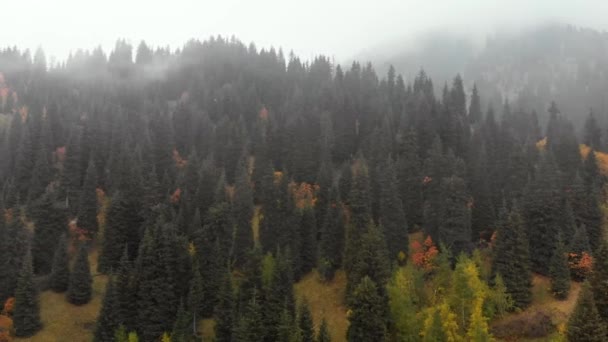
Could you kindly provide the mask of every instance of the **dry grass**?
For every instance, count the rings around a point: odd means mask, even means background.
[[[346,286],[346,274],[342,271],[338,271],[333,281],[326,283],[322,282],[317,272],[313,271],[307,275],[299,282],[295,286],[295,292],[298,300],[306,299],[310,306],[315,326],[318,329],[324,317],[326,319],[331,335],[332,341],[339,342],[346,341],[346,331],[348,327],[347,312],[343,302],[345,288]]]
[[[560,333],[564,332],[569,317],[574,309],[581,287],[581,283],[572,282],[569,297],[565,300],[561,301],[553,298],[550,292],[550,278],[539,275],[534,275],[532,292],[533,296],[533,301],[529,308],[523,311],[510,314],[494,322],[493,326],[503,325],[516,320],[523,320],[531,319],[536,313],[541,312],[550,316],[551,320],[558,330],[556,333],[541,340],[546,341],[560,341],[564,337]],[[541,341],[537,339],[531,341]]]
[[[50,342],[62,342],[66,341],[75,342],[83,342],[92,340],[96,319],[100,309],[107,280],[106,276],[95,274],[97,266],[97,252],[93,251],[89,257],[93,274],[93,298],[91,302],[82,306],[76,306],[67,302],[64,294],[58,294],[51,291],[46,291],[40,294],[41,316],[43,324],[43,329],[33,337],[24,339],[16,338],[15,341]]]

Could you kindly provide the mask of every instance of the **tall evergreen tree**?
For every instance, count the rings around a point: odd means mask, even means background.
[[[532,297],[531,289],[530,252],[523,221],[517,207],[507,216],[506,208],[502,208],[500,218],[496,239],[495,254],[493,261],[493,272],[500,274],[504,281],[508,293],[514,301],[514,305],[519,308],[525,308],[531,303]]]
[[[441,181],[443,201],[441,207],[441,215],[442,223],[440,224],[438,233],[439,241],[445,244],[452,251],[453,255],[457,255],[462,252],[468,252],[471,248],[471,233],[469,201],[466,191],[466,186],[462,178],[455,176],[449,178],[445,178]]]
[[[608,242],[603,241],[595,255],[593,263],[593,272],[590,280],[590,284],[592,288],[596,305],[600,316],[604,322],[608,322]]]
[[[308,304],[308,303],[305,299],[300,305],[299,309],[298,318],[298,324],[301,334],[301,342],[315,342],[314,335],[314,329],[313,325],[312,316]]]
[[[219,304],[216,311],[216,325],[214,326],[216,342],[228,342],[233,341],[233,330],[235,327],[235,302],[232,281],[232,276],[230,272],[226,271],[223,277],[221,290],[218,296],[219,298]]]
[[[238,170],[235,183],[235,191],[233,207],[235,220],[234,244],[232,249],[233,253],[233,261],[238,265],[244,264],[246,251],[254,246],[253,233],[251,225],[253,214],[253,193],[250,184],[249,175],[247,165],[247,156],[245,153],[241,158],[238,166]]]
[[[567,336],[569,341],[606,341],[606,327],[600,316],[596,307],[592,291],[588,283],[585,281],[580,293],[573,312],[568,320],[567,329]]]
[[[339,193],[337,188],[333,187],[330,193],[330,198],[329,205],[324,218],[321,229],[321,239],[319,243],[318,271],[325,280],[332,280],[336,270],[342,265],[342,255],[344,248],[344,225],[342,204],[339,199]]]
[[[22,267],[19,273],[17,288],[15,292],[15,304],[13,314],[13,321],[16,337],[29,337],[35,334],[43,327],[40,318],[40,306],[39,302],[38,291],[34,282],[34,278],[31,252],[27,251],[23,261]]]
[[[365,276],[355,290],[352,305],[352,311],[349,317],[350,324],[347,333],[347,340],[352,342],[357,341],[385,341],[387,332],[385,318],[383,314],[386,310],[383,306],[382,299],[378,294],[378,290],[376,285],[370,278]]]
[[[312,207],[307,207],[302,210],[301,219],[299,230],[300,247],[299,254],[300,268],[296,272],[296,278],[297,278],[310,272],[316,264],[317,257],[316,253],[317,249],[316,244],[317,229],[314,211]]]
[[[380,222],[383,228],[390,259],[396,259],[401,252],[405,256],[409,247],[409,240],[407,223],[401,200],[398,195],[397,188],[397,181],[395,168],[392,159],[389,158],[381,170],[379,169],[377,173],[380,178],[380,184],[381,188],[380,195]]]
[[[70,275],[70,279],[67,294],[67,298],[70,303],[77,305],[87,304],[92,299],[92,279],[88,257],[88,249],[83,242],[80,247]]]
[[[49,285],[52,290],[59,293],[67,291],[69,286],[70,279],[69,258],[68,253],[67,238],[64,232],[61,236],[55,250],[49,281]]]
[[[65,215],[64,210],[56,205],[54,196],[51,194],[46,194],[33,204],[32,215],[35,225],[32,246],[32,251],[34,263],[34,269],[37,274],[48,274],[51,270],[53,257],[52,254],[55,250],[61,236],[67,232],[67,219]]]
[[[90,160],[88,165],[83,185],[80,194],[78,217],[78,226],[86,231],[90,236],[96,233],[98,228],[97,217],[98,209],[96,187],[97,189],[98,176],[96,166],[92,160]]]
[[[110,278],[107,283],[101,308],[99,315],[97,318],[96,326],[93,340],[96,342],[114,342],[114,332],[120,325],[117,309],[117,296],[115,288],[115,282],[113,278]]]
[[[331,342],[331,337],[328,326],[327,322],[324,317],[323,319],[319,329],[316,340],[318,342]]]
[[[558,239],[557,245],[550,265],[551,285],[551,291],[556,298],[562,300],[567,298],[570,290],[570,274],[565,246],[560,236]]]
[[[396,167],[397,171],[397,182],[398,192],[402,202],[407,222],[410,226],[422,224],[422,209],[423,205],[422,188],[422,168],[419,156],[419,149],[416,132],[413,130],[408,130],[403,136],[399,156]]]

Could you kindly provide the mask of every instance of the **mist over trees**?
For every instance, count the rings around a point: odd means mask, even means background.
[[[529,107],[504,101],[485,106],[484,85],[471,86],[458,74],[437,96],[432,79],[422,70],[408,82],[391,67],[385,75],[378,75],[371,63],[341,66],[320,55],[309,62],[275,49],[259,49],[236,40],[214,37],[202,42],[194,40],[175,51],[118,41],[108,56],[100,49],[76,52],[63,63],[48,68],[43,51],[0,50],[0,258],[0,302],[16,299],[14,313],[4,313],[14,321],[17,335],[28,336],[45,327],[40,323],[38,292],[50,288],[75,305],[88,305],[93,295],[92,277],[107,277],[108,281],[94,332],[95,341],[112,341],[117,336],[137,336],[142,340],[194,340],[199,319],[215,319],[214,337],[219,341],[405,340],[410,341],[489,340],[493,334],[488,323],[513,310],[523,310],[532,303],[532,273],[553,277],[552,290],[557,300],[568,298],[570,280],[588,280],[570,323],[589,319],[595,330],[605,334],[606,314],[603,274],[593,267],[607,262],[603,231],[607,145],[591,113],[582,133],[577,132],[559,97],[542,105],[550,120],[541,126],[538,113]],[[348,310],[349,328],[340,337],[306,300],[295,295],[293,285],[313,273],[329,285],[344,271],[344,305]]]

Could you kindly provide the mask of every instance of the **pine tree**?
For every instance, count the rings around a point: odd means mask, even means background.
[[[70,279],[69,258],[68,253],[67,238],[64,232],[61,236],[57,244],[53,258],[51,273],[49,280],[49,285],[52,290],[59,293],[67,291],[69,285]]]
[[[200,266],[196,258],[192,266],[192,278],[190,281],[190,286],[188,294],[188,309],[192,315],[193,324],[196,324],[199,318],[203,316],[204,310],[204,290],[203,279],[200,270]]]
[[[3,304],[6,299],[15,296],[15,291],[18,285],[18,276],[24,261],[24,250],[28,250],[28,233],[23,223],[20,218],[16,216],[17,208],[9,209],[13,216],[11,220],[7,224],[5,231],[5,240],[3,260],[3,265],[0,269],[0,299]]]
[[[51,272],[53,256],[52,254],[56,249],[59,238],[67,231],[67,219],[62,208],[57,207],[54,202],[54,196],[51,194],[46,194],[33,204],[32,215],[35,225],[32,247],[32,251],[34,263],[34,269],[37,274],[47,274]]]
[[[347,333],[347,340],[352,342],[359,341],[385,341],[387,331],[384,314],[386,310],[383,306],[382,299],[378,294],[378,290],[376,285],[370,278],[366,276],[361,281],[359,285],[355,288],[352,304],[352,311],[349,317],[350,324]]]
[[[88,256],[88,249],[84,243],[80,246],[71,274],[67,294],[67,298],[69,302],[75,305],[81,305],[86,304],[92,299],[92,280]]]
[[[396,165],[397,173],[397,182],[398,192],[401,199],[407,223],[411,226],[422,224],[422,209],[423,205],[422,188],[422,168],[419,155],[417,136],[415,130],[409,130],[404,134],[400,154]]]
[[[136,309],[136,291],[133,280],[133,271],[132,266],[129,260],[128,250],[125,246],[119,265],[116,272],[116,286],[114,287],[116,292],[116,314],[118,322],[131,330],[135,329]]]
[[[482,119],[482,115],[480,103],[480,99],[477,87],[475,83],[473,86],[471,97],[468,114],[469,122],[473,124],[481,123]]]
[[[216,324],[214,328],[215,332],[215,337],[217,342],[228,342],[233,341],[233,336],[232,334],[236,324],[235,319],[235,303],[233,290],[231,273],[227,270],[223,278],[221,290],[218,296],[219,298],[219,304],[216,311]]]
[[[316,264],[316,253],[317,249],[316,244],[317,229],[314,211],[312,207],[307,207],[302,210],[299,233],[300,249],[299,254],[300,268],[296,273],[297,278],[310,272]]]
[[[196,329],[197,321],[193,322],[191,318],[192,314],[186,310],[185,306],[182,301],[177,312],[170,339],[171,341],[182,342],[186,342],[191,340],[193,333],[196,333]]]
[[[346,235],[343,266],[348,274],[353,267],[359,251],[361,242],[361,236],[367,229],[371,221],[371,208],[369,182],[367,165],[364,159],[360,158],[354,161],[352,169],[353,178],[348,201],[351,214],[346,229]]]
[[[83,185],[81,189],[79,204],[78,219],[78,226],[86,231],[90,236],[96,233],[98,228],[97,217],[97,196],[96,192],[97,184],[97,170],[93,161],[91,160],[88,165]]]
[[[596,305],[598,310],[598,312],[604,322],[608,322],[608,243],[603,241],[595,255],[593,266],[593,272],[590,281],[592,288]]]
[[[462,178],[454,176],[448,178],[444,178],[441,182],[443,200],[441,207],[441,214],[442,222],[439,227],[438,233],[439,241],[445,244],[451,251],[454,255],[471,250],[471,221],[470,210],[468,204],[469,199],[466,192],[466,186]]]
[[[380,222],[383,228],[390,260],[396,260],[400,253],[406,255],[409,245],[408,228],[401,200],[398,195],[397,188],[397,182],[395,169],[392,160],[389,158],[382,169],[377,172],[380,179],[380,184],[381,188],[380,195]]]
[[[550,262],[555,246],[557,234],[559,233],[559,211],[560,209],[559,178],[557,167],[554,163],[551,154],[546,154],[541,160],[534,178],[528,186],[524,200],[523,211],[524,219],[528,228],[529,236],[530,251],[535,251],[530,255],[532,270],[542,274],[547,274]],[[506,284],[507,282],[506,276],[504,275]]]
[[[495,255],[493,261],[493,273],[501,275],[506,286],[508,294],[512,297],[515,307],[524,308],[529,305],[532,299],[531,288],[530,253],[528,242],[521,217],[516,206],[515,208],[507,217],[505,208],[502,209],[496,239]]]
[[[316,340],[318,342],[331,342],[331,337],[328,326],[327,322],[324,317],[323,319],[319,329]]]
[[[115,282],[113,278],[110,278],[107,284],[101,309],[96,324],[94,335],[94,342],[114,342],[114,332],[120,326],[119,318],[117,315],[117,297],[115,287]]]
[[[337,187],[332,187],[330,195],[329,205],[325,215],[321,229],[321,238],[319,245],[318,270],[324,280],[329,281],[333,279],[335,272],[342,264],[342,253],[344,249],[344,225],[342,204],[339,199],[339,193]]]
[[[298,325],[301,332],[301,342],[314,342],[314,329],[313,325],[312,316],[308,304],[305,299],[300,305],[299,309],[298,318]]]
[[[554,296],[558,299],[563,300],[567,298],[570,290],[570,272],[567,259],[565,246],[560,237],[558,237],[557,245],[550,265],[551,285],[551,290]]]
[[[246,251],[250,249],[254,245],[253,238],[253,232],[251,227],[251,223],[253,215],[253,194],[250,183],[246,160],[247,155],[244,155],[239,163],[237,177],[235,183],[235,193],[233,206],[235,222],[234,244],[232,249],[233,253],[233,259],[236,265],[242,265],[245,261],[245,257]]]
[[[35,334],[42,328],[42,324],[40,320],[39,305],[38,291],[34,283],[33,274],[32,256],[30,251],[28,250],[25,255],[20,273],[19,274],[17,288],[15,292],[15,305],[13,313],[13,321],[15,332],[15,336],[20,337],[29,337]]]
[[[606,327],[600,316],[596,307],[592,291],[588,283],[585,282],[582,288],[574,310],[568,321],[567,328],[567,336],[569,341],[605,341],[607,337]]]

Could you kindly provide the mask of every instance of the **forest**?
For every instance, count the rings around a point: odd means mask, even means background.
[[[552,341],[606,341],[608,337],[608,243],[605,236],[607,217],[608,140],[592,108],[586,108],[583,129],[576,128],[557,97],[544,106],[545,114],[527,107],[483,100],[476,84],[455,74],[451,83],[437,87],[423,70],[407,81],[392,68],[379,76],[370,62],[342,66],[323,56],[308,60],[217,36],[204,41],[192,40],[176,51],[118,40],[112,52],[79,50],[61,63],[48,64],[43,50],[0,49],[0,341],[218,341],[318,342],[339,341],[486,341],[548,339]],[[77,330],[69,332],[71,321],[80,322]]]

